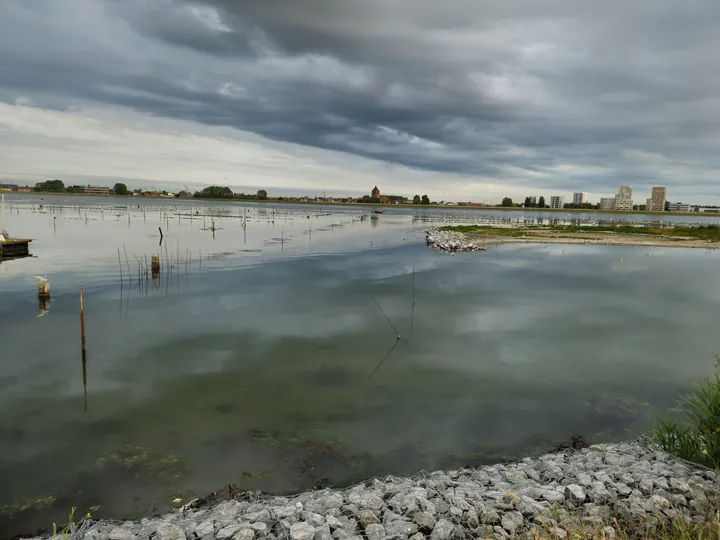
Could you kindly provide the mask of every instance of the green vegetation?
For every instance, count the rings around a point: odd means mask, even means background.
[[[193,198],[214,199],[228,199],[251,200],[265,201],[268,200],[268,195],[266,190],[262,189],[257,191],[256,194],[244,194],[246,193],[234,194],[230,187],[210,186],[200,191],[194,193]]]
[[[714,224],[697,226],[678,226],[669,228],[641,226],[577,226],[571,225],[549,226],[530,226],[515,228],[505,228],[483,225],[471,225],[449,226],[444,227],[440,230],[467,233],[480,233],[492,235],[520,237],[534,231],[549,231],[561,233],[609,233],[633,235],[644,235],[661,237],[679,240],[689,239],[702,240],[713,242],[720,242],[720,225]]]
[[[421,204],[424,205],[428,205],[430,204],[430,200],[428,196],[426,194],[422,196],[421,200]]]
[[[179,457],[173,454],[160,451],[156,449],[131,446],[127,445],[107,453],[95,461],[95,465],[101,468],[112,467],[118,467],[130,472],[135,476],[151,476],[166,479],[175,479],[179,477],[184,467]]]
[[[669,414],[664,418],[658,418],[649,433],[650,438],[666,451],[681,458],[716,469],[720,469],[720,358],[717,358],[714,376],[705,378],[696,387],[695,392],[681,397],[678,408],[679,412],[674,415]]]
[[[421,205],[421,199],[420,195],[416,194],[413,198],[413,204],[419,205],[420,203]]]
[[[39,192],[61,193],[66,191],[63,181],[56,179],[37,183],[34,187],[34,191]]]
[[[83,523],[86,519],[91,519],[92,515],[88,512],[84,517],[77,521],[75,521],[74,515],[77,507],[72,507],[69,516],[68,524],[62,530],[58,531],[58,527],[56,523],[53,523],[53,539],[68,540],[73,538],[77,529],[81,527]]]
[[[130,194],[130,192],[127,187],[126,184],[122,183],[116,183],[113,187],[113,193],[116,195],[125,196]]]
[[[228,199],[233,198],[233,193],[231,189],[227,187],[214,186],[210,186],[198,192],[195,192],[194,197],[197,198],[205,198],[224,199]]]
[[[625,520],[617,518],[596,526],[591,525],[579,520],[571,526],[565,519],[561,526],[567,535],[560,536],[556,534],[552,526],[543,527],[536,531],[529,537],[533,540],[557,540],[561,538],[566,538],[573,540],[720,540],[720,518],[716,512],[709,515],[704,524],[689,523],[681,517],[669,519],[662,515],[650,516],[644,520]],[[603,527],[613,527],[614,534],[609,534]]]
[[[6,505],[0,505],[0,515],[5,515],[11,517],[22,512],[30,510],[39,510],[50,507],[55,503],[56,497],[52,495],[45,495],[47,496],[29,497],[22,497],[17,499]]]
[[[501,206],[504,207],[511,207],[513,206],[513,202],[511,198],[507,197],[506,197],[502,199]]]

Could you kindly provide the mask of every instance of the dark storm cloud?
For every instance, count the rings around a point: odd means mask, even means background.
[[[58,103],[58,96],[125,106],[157,115],[249,130],[273,139],[338,150],[422,169],[459,172],[554,189],[611,192],[621,183],[634,183],[636,190],[664,182],[677,193],[709,192],[719,161],[715,151],[720,135],[716,120],[720,105],[720,72],[714,69],[719,42],[720,4],[714,0],[645,0],[604,2],[545,0],[488,1],[472,0],[397,0],[319,0],[269,1],[245,0],[82,0],[22,2],[13,0],[0,4],[0,99],[29,94],[40,106]]]

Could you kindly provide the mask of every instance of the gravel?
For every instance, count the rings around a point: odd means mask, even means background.
[[[473,243],[467,240],[464,234],[450,231],[443,231],[439,229],[426,230],[426,241],[427,245],[438,251],[450,253],[461,252],[486,251],[485,247]]]
[[[567,527],[581,523],[586,527],[604,528],[606,538],[614,537],[615,533],[608,521],[613,516],[648,518],[648,522],[682,516],[701,523],[717,499],[719,476],[714,472],[635,443],[597,445],[575,452],[569,450],[511,463],[447,471],[422,472],[412,478],[388,477],[371,480],[343,490],[324,489],[288,497],[274,497],[251,494],[236,500],[224,501],[211,508],[185,508],[172,514],[140,521],[87,523],[73,536],[73,540],[274,540],[389,540],[439,540],[481,538],[531,537],[537,530],[549,531],[558,538],[568,538]]]

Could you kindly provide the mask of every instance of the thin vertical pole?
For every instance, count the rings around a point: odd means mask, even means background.
[[[87,413],[87,382],[86,359],[86,350],[85,327],[84,307],[83,292],[83,287],[80,287],[80,311],[81,333],[82,359],[83,382],[84,392],[84,409]]]

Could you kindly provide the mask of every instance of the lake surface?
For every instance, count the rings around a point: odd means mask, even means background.
[[[578,433],[594,443],[632,438],[646,429],[654,409],[664,410],[698,378],[711,373],[718,348],[716,322],[720,314],[719,253],[695,249],[505,244],[482,252],[450,256],[428,250],[423,236],[428,224],[523,218],[522,214],[491,211],[389,209],[371,217],[369,208],[242,204],[27,195],[6,197],[6,227],[13,236],[32,237],[32,258],[0,262],[0,534],[2,538],[63,522],[72,506],[100,517],[121,518],[167,510],[176,496],[186,501],[235,482],[237,488],[281,492],[352,483],[370,476],[497,461],[543,453]],[[79,315],[79,289],[83,286],[87,351],[85,398]],[[34,277],[47,275],[52,287],[51,304],[39,306]],[[162,270],[157,280],[144,273],[152,255],[161,255]],[[526,217],[556,219],[558,214],[532,212]],[[595,220],[597,215],[568,214],[568,218]],[[647,216],[623,215],[616,219],[647,220]]]

